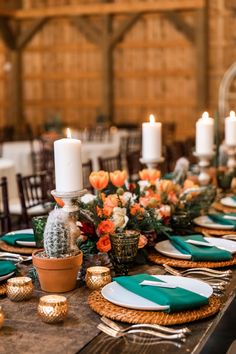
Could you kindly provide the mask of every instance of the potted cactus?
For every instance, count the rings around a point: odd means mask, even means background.
[[[79,229],[77,228],[73,217],[62,209],[54,209],[49,215],[44,233],[44,250],[40,250],[33,253],[33,264],[35,267],[38,275],[41,288],[47,292],[66,292],[74,289],[76,285],[78,271],[82,263],[83,255],[76,245],[76,241],[79,236]]]

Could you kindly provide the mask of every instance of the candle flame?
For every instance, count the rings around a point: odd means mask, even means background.
[[[205,119],[209,118],[209,113],[207,112],[205,112],[202,114],[202,118]]]
[[[232,118],[236,118],[235,111],[230,111],[230,117]]]
[[[67,128],[67,138],[71,138],[71,133],[70,128]]]
[[[150,113],[149,120],[151,124],[155,123],[155,117],[152,113],[151,115]]]

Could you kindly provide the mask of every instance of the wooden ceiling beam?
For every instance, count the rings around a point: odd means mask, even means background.
[[[88,40],[96,45],[100,45],[102,40],[101,41],[102,31],[93,24],[87,17],[83,16],[78,17],[74,18],[73,18],[72,22],[74,26],[76,26],[79,30],[87,39]]]
[[[52,7],[45,8],[23,9],[19,9],[10,11],[2,11],[2,16],[10,16],[16,19],[29,19],[43,17],[60,17],[67,16],[90,15],[100,15],[117,14],[140,13],[161,12],[174,10],[178,11],[193,10],[199,9],[204,7],[204,0],[154,0],[148,0],[146,1],[138,1],[130,3],[128,2],[120,3],[101,3],[85,4],[68,6]]]
[[[12,28],[7,18],[0,17],[0,32],[3,40],[5,44],[9,49],[14,50],[16,49],[16,38]]]
[[[112,33],[110,40],[110,46],[115,47],[119,41],[121,41],[123,37],[132,27],[137,21],[140,17],[141,15],[140,13],[136,13],[129,16],[128,18],[124,20],[116,30],[116,31]]]
[[[31,27],[30,27],[24,32],[19,35],[16,41],[16,45],[18,49],[21,49],[25,47],[39,30],[47,23],[48,19],[46,18],[41,18],[36,20],[35,20]]]
[[[178,13],[175,12],[177,11],[171,11],[166,13],[165,13],[164,17],[170,22],[173,24],[173,25],[177,30],[183,32],[186,37],[189,41],[190,40],[193,44],[195,40],[195,28],[186,22],[182,15]]]

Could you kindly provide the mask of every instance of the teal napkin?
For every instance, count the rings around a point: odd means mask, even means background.
[[[2,260],[1,262],[0,260],[0,276],[3,276],[16,271],[17,267],[16,269],[15,263],[14,265],[11,261],[6,261]]]
[[[169,239],[170,241],[176,249],[178,249],[181,253],[186,254],[191,254],[192,256],[192,260],[195,261],[224,261],[229,260],[232,258],[232,254],[228,251],[220,249],[214,246],[210,247],[199,246],[186,243],[187,240],[194,240],[204,242],[208,243],[207,242],[202,235],[195,234],[197,235],[181,236],[170,236]]]
[[[164,306],[169,304],[169,309],[167,312],[179,311],[184,310],[195,308],[202,306],[208,303],[208,299],[201,295],[179,287],[173,289],[167,288],[162,288],[151,286],[138,285],[144,280],[149,280],[153,281],[162,282],[161,280],[152,276],[148,274],[139,274],[137,275],[117,277],[113,279],[120,285],[126,289],[140,296],[153,302]]]
[[[236,230],[236,220],[225,219],[224,216],[229,215],[227,216],[232,216],[236,217],[236,213],[228,213],[226,214],[208,214],[208,217],[214,222],[223,225],[232,225]]]
[[[19,246],[16,243],[16,241],[22,241],[33,242],[35,241],[34,234],[22,233],[18,233],[20,234],[8,233],[10,234],[6,234],[0,239],[2,240],[8,244],[14,246]]]
[[[236,202],[236,196],[231,196],[231,199]]]

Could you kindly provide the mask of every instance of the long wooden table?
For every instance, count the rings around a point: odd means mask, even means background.
[[[70,308],[68,317],[63,323],[51,325],[43,322],[37,315],[37,305],[40,296],[45,295],[36,284],[33,298],[28,301],[15,303],[6,298],[0,299],[0,303],[4,310],[6,318],[4,327],[0,331],[0,354],[72,354],[78,353],[85,354],[100,354],[147,353],[178,354],[191,353],[198,354],[203,350],[202,354],[208,354],[215,353],[224,354],[232,341],[236,336],[236,321],[224,329],[227,330],[227,336],[222,335],[221,342],[222,345],[220,351],[211,351],[206,345],[207,341],[215,332],[218,324],[222,324],[222,318],[230,319],[230,313],[235,319],[236,301],[234,299],[236,284],[236,270],[234,270],[232,280],[226,291],[223,301],[222,309],[217,315],[204,320],[189,324],[188,325],[192,332],[187,338],[187,341],[179,348],[170,343],[138,341],[130,337],[116,339],[109,337],[98,330],[97,326],[100,321],[99,316],[91,310],[87,304],[87,297],[90,290],[80,283],[78,288],[71,292],[64,295],[68,298]],[[132,270],[135,272],[147,272],[155,274],[163,274],[163,268],[153,265],[146,265]],[[204,353],[204,347],[208,349]],[[221,330],[221,335],[225,330]]]

